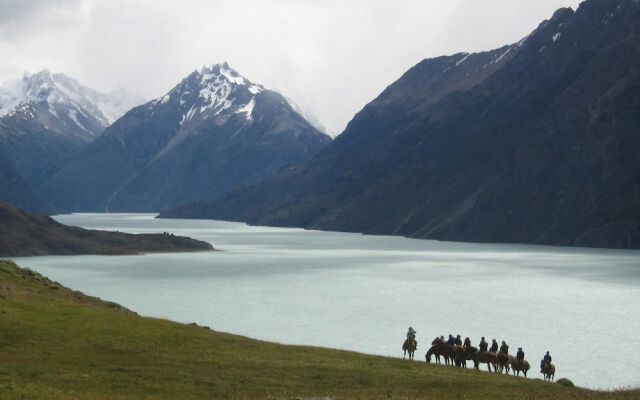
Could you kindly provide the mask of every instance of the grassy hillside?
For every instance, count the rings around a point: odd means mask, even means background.
[[[7,257],[46,255],[104,254],[109,255],[135,254],[153,252],[175,252],[210,250],[214,249],[209,243],[189,238],[166,234],[140,234],[136,235],[118,232],[111,232],[85,229],[63,225],[44,215],[27,213],[5,203],[0,202],[0,256]]]
[[[212,331],[206,328],[141,317],[119,306],[69,290],[30,271],[21,269],[11,262],[0,261],[0,399],[192,399],[317,398],[364,399],[372,398],[425,399],[629,399],[640,397],[640,391],[609,393],[594,392],[536,380],[510,377],[481,372],[326,349],[280,345]]]

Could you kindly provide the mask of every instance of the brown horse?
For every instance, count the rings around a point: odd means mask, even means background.
[[[446,365],[449,365],[449,361],[451,356],[451,350],[449,346],[443,341],[439,338],[436,338],[432,343],[432,345],[425,355],[426,362],[430,363],[432,354],[435,355],[437,364],[441,364],[440,357],[444,357]]]
[[[527,372],[530,368],[530,364],[525,359],[521,362],[511,355],[509,355],[509,363],[512,369],[513,374],[518,376],[521,371],[523,372],[525,378],[526,378]]]
[[[414,358],[414,353],[417,348],[417,341],[414,339],[410,340],[406,339],[402,347],[402,348],[404,352],[403,359],[405,359],[408,352],[409,356],[409,360],[413,360]]]
[[[474,347],[466,348],[461,345],[454,345],[451,350],[452,354],[452,357],[457,367],[461,367],[466,368],[466,360],[473,360],[473,355],[477,349],[473,348]]]
[[[543,364],[542,371],[544,378],[544,380],[548,380],[552,381],[554,380],[555,370],[555,365],[551,363],[546,362]]]
[[[479,369],[479,364],[486,363],[489,371],[491,372],[491,366],[495,367],[494,368],[494,372],[497,372],[497,354],[490,352],[476,352],[473,358],[475,369]]]
[[[497,355],[497,362],[499,371],[501,374],[504,370],[508,375],[510,365],[509,361],[509,357],[511,357],[506,353],[502,352],[498,352]]]

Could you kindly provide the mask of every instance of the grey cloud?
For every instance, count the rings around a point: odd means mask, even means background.
[[[35,71],[44,68],[65,73],[85,84],[104,91],[122,87],[150,98],[161,96],[187,74],[204,64],[225,60],[249,79],[280,91],[311,110],[331,132],[338,133],[355,113],[406,70],[424,58],[465,51],[479,51],[518,41],[561,6],[577,6],[579,0],[432,0],[356,0],[348,1],[326,0],[219,0],[215,1],[197,0],[88,0],[34,1],[0,0],[0,80],[19,77],[24,70]]]

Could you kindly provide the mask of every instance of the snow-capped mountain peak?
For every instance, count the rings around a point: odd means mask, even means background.
[[[48,104],[50,109],[65,107],[73,109],[76,114],[89,114],[101,124],[103,128],[109,125],[131,108],[142,103],[144,99],[121,90],[110,93],[102,93],[82,85],[75,80],[61,73],[53,73],[45,69],[37,73],[30,75],[25,73],[22,79],[7,82],[0,89],[0,117],[15,112],[27,104]]]
[[[177,107],[182,113],[180,125],[188,125],[213,118],[222,118],[221,122],[235,115],[242,115],[248,122],[253,120],[253,110],[256,103],[256,96],[265,90],[264,86],[252,82],[230,67],[227,62],[204,65],[200,70],[193,72],[167,94],[153,101],[151,105],[171,103],[172,108],[177,102]]]

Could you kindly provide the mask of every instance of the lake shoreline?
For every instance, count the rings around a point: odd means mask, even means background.
[[[575,346],[589,346],[604,329],[636,348],[632,333],[638,323],[625,317],[640,309],[639,295],[638,256],[634,251],[550,248],[510,245],[469,245],[354,234],[257,227],[219,221],[159,220],[148,214],[109,215],[92,214],[67,216],[65,222],[92,228],[124,230],[130,232],[168,231],[216,243],[225,252],[182,254],[152,254],[141,256],[104,257],[96,256],[27,258],[15,261],[46,274],[66,285],[103,298],[109,298],[144,315],[214,327],[218,330],[272,342],[346,349],[362,353],[396,357],[401,354],[399,340],[409,324],[418,330],[419,353],[424,354],[423,345],[439,335],[458,334],[471,337],[473,344],[482,336],[507,341],[513,350],[522,345],[530,361],[550,350],[559,364],[559,372],[582,387],[609,388],[639,384],[630,372],[611,376],[596,369],[591,357],[585,358],[558,343],[571,342]],[[509,290],[475,295],[478,286],[487,284],[508,287],[521,286],[522,297],[514,299]],[[624,356],[618,361],[604,364],[607,370],[623,365],[629,371],[639,367],[636,359]],[[499,313],[504,320],[520,322],[510,325],[487,324],[485,316]],[[540,295],[553,295],[553,301],[545,306],[534,300]],[[559,321],[543,332],[533,328],[545,321]],[[407,294],[418,313],[403,309]],[[597,306],[594,302],[595,292],[602,298]]]

